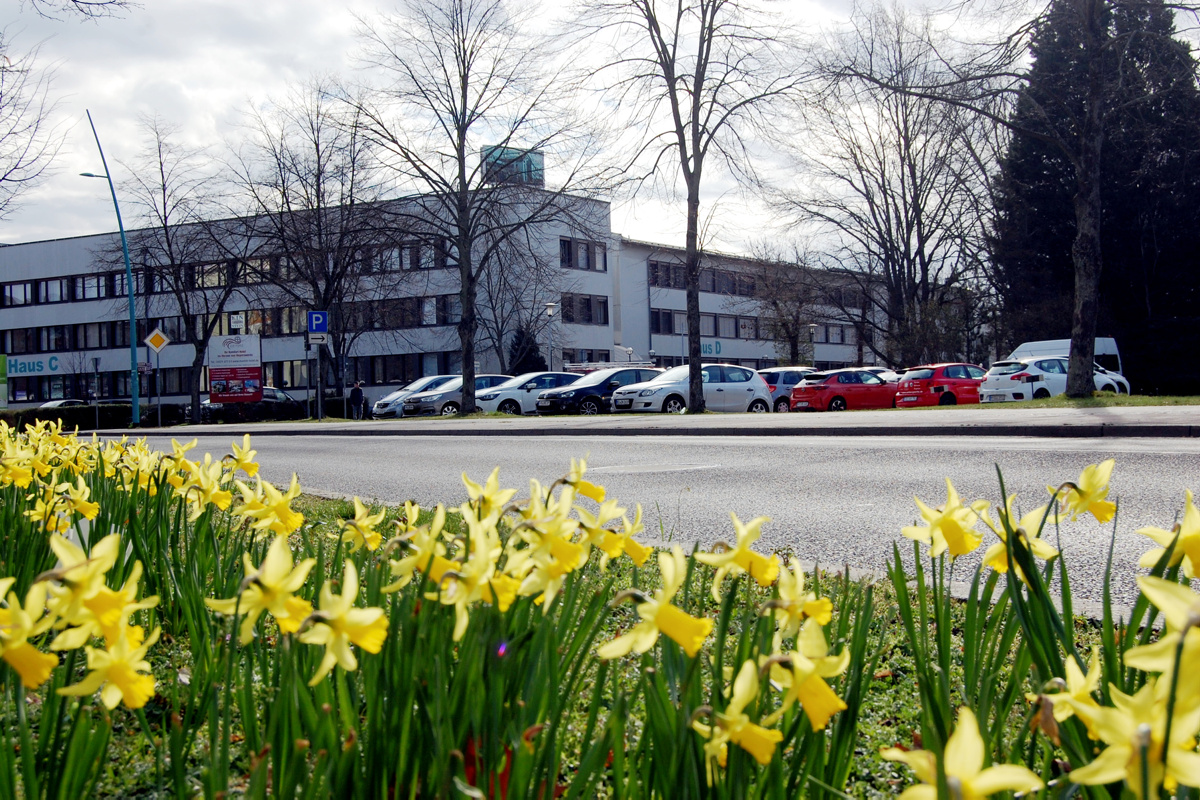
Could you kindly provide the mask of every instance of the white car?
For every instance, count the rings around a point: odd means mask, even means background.
[[[751,369],[731,364],[706,364],[701,369],[706,409],[712,411],[765,413],[770,411],[772,399],[768,385],[763,377]],[[668,370],[649,381],[625,386],[614,391],[612,404],[614,412],[652,412],[681,413],[686,410],[689,391],[689,365],[682,365]]]
[[[529,372],[521,375],[478,394],[476,398],[476,409],[485,412],[497,412],[516,415],[537,414],[536,402],[539,394],[543,391],[569,385],[580,379],[583,375],[579,373],[551,372]]]
[[[388,394],[376,401],[372,408],[372,418],[386,418],[402,416],[403,401],[408,397],[414,394],[434,389],[459,376],[453,375],[437,375],[420,378],[395,391]]]
[[[1067,386],[1068,356],[1063,356],[1010,359],[994,362],[987,372],[979,389],[980,403],[1006,402],[1046,398],[1065,393]],[[1095,365],[1094,372],[1096,390],[1130,394],[1129,382],[1120,374]]]

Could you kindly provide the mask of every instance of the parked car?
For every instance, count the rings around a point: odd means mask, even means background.
[[[777,367],[759,370],[758,374],[764,378],[767,383],[772,395],[772,407],[775,412],[788,412],[790,408],[790,398],[792,389],[806,376],[816,371],[813,367],[805,366],[793,366],[791,367]]]
[[[818,411],[841,411],[849,409],[877,409],[894,407],[898,384],[885,381],[873,372],[863,369],[854,368],[809,374],[792,392],[791,405],[793,411],[805,410]]]
[[[617,367],[598,370],[585,374],[577,381],[567,386],[542,392],[537,399],[537,412],[542,415],[575,414],[592,415],[609,412],[612,393],[620,387],[649,380],[662,371],[654,368],[644,367]]]
[[[519,376],[477,395],[476,410],[487,412],[497,412],[517,415],[537,413],[536,401],[542,391],[557,388],[575,383],[583,376],[578,373],[554,372],[530,372]]]
[[[213,403],[209,400],[201,401],[201,422],[224,422],[270,420],[289,420],[306,418],[308,414],[306,406],[282,390],[272,387],[263,387],[261,400],[252,402],[222,403]]]
[[[943,363],[909,368],[901,377],[895,400],[898,408],[979,403],[979,388],[986,372],[979,366],[963,363]]]
[[[38,407],[45,409],[87,405],[87,402],[79,399],[68,398],[63,399],[51,400],[43,403]]]
[[[372,408],[372,416],[377,419],[382,418],[398,417],[402,415],[403,401],[410,396],[417,393],[435,389],[455,379],[455,375],[434,375],[420,378],[386,395],[378,400]]]
[[[731,364],[706,364],[701,369],[705,408],[712,411],[765,413],[771,410],[771,394],[765,379],[751,369]],[[634,384],[616,390],[613,395],[613,410],[617,412],[652,412],[681,413],[686,410],[689,391],[689,365],[682,365],[668,370],[647,382]]]
[[[980,388],[980,401],[984,403],[1017,401],[1046,398],[1065,393],[1067,387],[1068,355],[1051,357],[1031,357],[998,361],[993,363],[987,372]],[[1130,390],[1128,381],[1120,374],[1094,364],[1094,381],[1097,390],[1128,394]]]
[[[451,416],[459,413],[462,401],[462,390],[463,380],[462,376],[457,376],[433,390],[415,393],[404,400],[402,407],[404,417],[435,415]],[[475,390],[477,395],[482,391],[510,380],[513,376],[493,374],[485,374],[475,376]]]

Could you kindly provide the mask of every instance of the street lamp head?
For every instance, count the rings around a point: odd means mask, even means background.
[[[553,317],[558,304],[553,302],[545,303],[546,312],[548,317]]]
[[[83,172],[78,174],[83,177],[96,178],[107,179],[109,175],[105,174],[97,174],[89,172]]]

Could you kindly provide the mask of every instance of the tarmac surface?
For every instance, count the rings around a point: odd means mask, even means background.
[[[1200,438],[1200,405],[1045,409],[971,406],[918,409],[894,409],[870,411],[749,414],[715,413],[698,415],[610,414],[595,416],[424,418],[353,421],[335,419],[253,423],[227,423],[178,427],[177,431],[238,433],[249,432],[255,435],[352,436],[654,436],[972,436],[1098,438]]]

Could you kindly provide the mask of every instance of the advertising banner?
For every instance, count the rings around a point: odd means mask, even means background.
[[[215,403],[255,402],[262,400],[262,376],[261,353],[259,336],[244,334],[215,337],[210,340],[208,351],[210,402]]]

